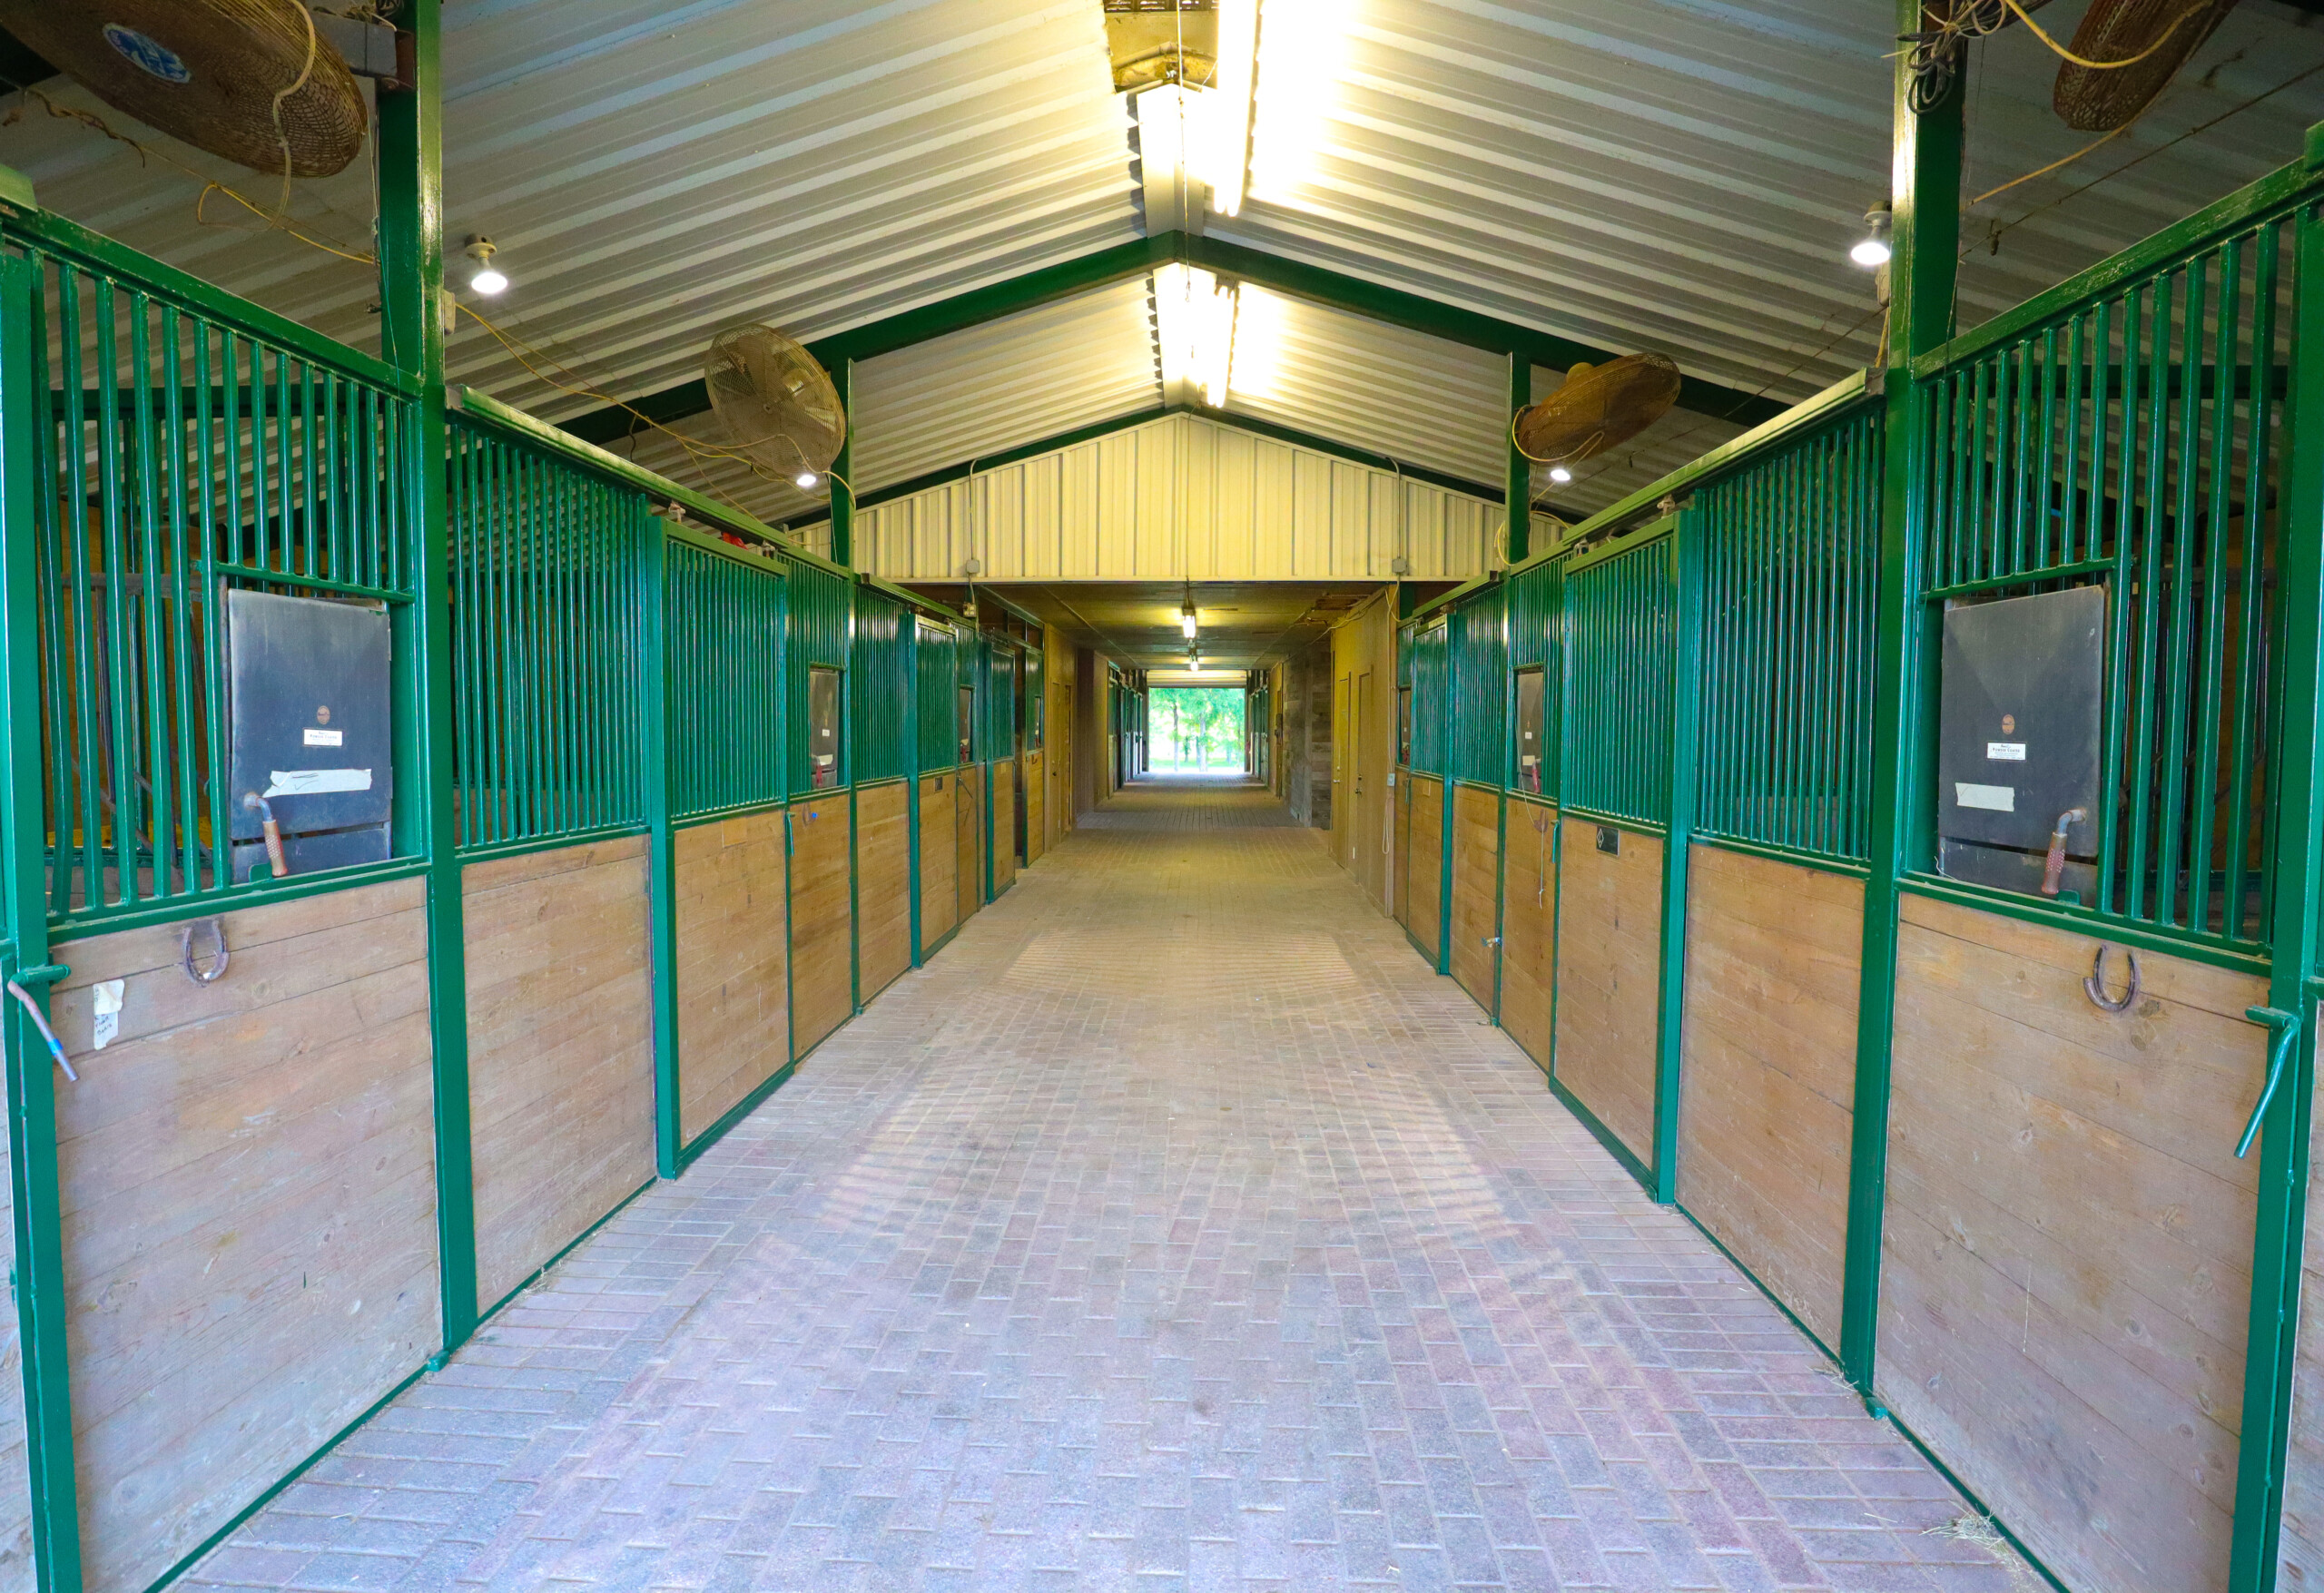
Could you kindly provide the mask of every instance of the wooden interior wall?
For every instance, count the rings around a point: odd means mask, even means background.
[[[1047,849],[1047,762],[1043,748],[1033,747],[1025,753],[1025,794],[1027,808],[1025,822],[1025,861],[1029,866],[1043,856]]]
[[[961,766],[956,788],[955,880],[957,921],[963,922],[981,907],[983,895],[984,793],[985,768],[978,763]]]
[[[690,1143],[789,1062],[787,881],[783,812],[773,808],[678,829],[674,837],[681,1132]]]
[[[858,985],[865,1004],[911,968],[911,853],[907,782],[898,781],[857,788],[856,870]]]
[[[1413,782],[1409,770],[1399,770],[1396,775],[1394,811],[1392,833],[1391,879],[1392,917],[1410,929],[1411,813]]]
[[[1077,652],[1067,638],[1053,626],[1044,632],[1043,689],[1047,695],[1044,731],[1044,762],[1048,776],[1044,797],[1044,851],[1053,850],[1074,827],[1077,810],[1074,785],[1079,734],[1076,706]]]
[[[1537,1064],[1549,1068],[1552,1056],[1552,1000],[1556,964],[1558,815],[1555,806],[1512,796],[1509,800],[1505,825],[1500,1023]]]
[[[478,1288],[481,1303],[492,1307],[655,1175],[654,1105],[645,841],[631,836],[468,863],[463,870]]]
[[[2259,1162],[2232,1155],[2266,1067],[2265,1033],[2243,1015],[2267,998],[2265,978],[2142,951],[2142,997],[2130,1012],[2102,1012],[2083,990],[2099,940],[1907,894],[1901,912],[1876,1386],[1888,1405],[2077,1593],[2210,1592],[2228,1586]],[[2124,959],[2117,947],[2109,968],[2119,990]]]
[[[1343,782],[1334,792],[1330,818],[1337,853],[1381,912],[1391,911],[1389,853],[1394,805],[1389,799],[1388,777],[1394,755],[1395,644],[1394,603],[1384,593],[1368,600],[1330,633],[1330,669],[1334,684],[1332,701],[1336,705],[1344,690],[1348,723],[1334,726],[1334,770]]]
[[[996,896],[1013,881],[1016,870],[1016,843],[1015,839],[1017,765],[1013,760],[1000,760],[991,764],[992,819],[990,834],[992,861],[993,889]]]
[[[2311,1178],[2309,1185],[2300,1292],[2300,1327],[2295,1354],[2294,1388],[2283,1491],[2278,1581],[2280,1593],[2324,1593],[2324,1179]]]
[[[422,881],[405,880],[224,915],[231,965],[218,983],[202,987],[182,972],[180,926],[137,929],[75,941],[60,950],[74,970],[54,1002],[55,1026],[81,1076],[55,1090],[67,1328],[86,1587],[94,1593],[138,1593],[421,1365],[439,1343],[430,1040]],[[94,1050],[94,985],[123,980],[117,1037]]]
[[[1568,817],[1562,822],[1560,844],[1554,1074],[1641,1163],[1653,1161],[1658,990],[1664,841],[1638,831],[1619,831],[1619,853],[1600,851],[1595,821]]]
[[[1495,1010],[1499,902],[1501,887],[1501,795],[1494,788],[1455,784],[1450,969],[1453,978],[1489,1015]]]
[[[1686,1208],[1831,1349],[1838,1347],[1850,1172],[1853,1094],[1856,1053],[1864,883],[1852,877],[1698,843],[1689,870],[1677,1193]]]
[[[923,959],[958,923],[957,881],[957,775],[948,772],[922,776],[920,781],[921,837],[920,857],[921,949]]]
[[[1407,929],[1426,956],[1434,959],[1439,954],[1442,913],[1443,782],[1433,775],[1411,775],[1413,790],[1410,817],[1411,889]]]
[[[842,791],[794,801],[791,805],[792,834],[791,884],[793,1039],[794,1058],[803,1055],[853,1015],[853,978],[850,879],[851,793]]]

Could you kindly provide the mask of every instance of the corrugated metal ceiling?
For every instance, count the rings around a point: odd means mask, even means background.
[[[1124,103],[1110,93],[1096,0],[447,0],[447,205],[452,233],[489,232],[516,286],[487,312],[589,388],[633,398],[690,379],[714,330],[749,317],[819,337],[1138,236]],[[1699,375],[1790,399],[1820,388],[1872,351],[1870,282],[1841,257],[1887,169],[1889,7],[1870,0],[1265,0],[1268,19],[1319,18],[1321,44],[1264,64],[1255,197],[1218,236],[1617,349],[1663,347]],[[1965,262],[1964,322],[1973,321],[2297,153],[2300,130],[2324,115],[2323,74],[2181,143],[2171,140],[2324,59],[2324,34],[2277,0],[2244,0],[2161,106],[2102,152],[1973,210],[1964,241],[1981,242],[1988,221],[2037,214]],[[867,488],[1119,412],[1143,381],[1128,289],[868,363],[860,377],[858,485]],[[0,132],[0,158],[25,171],[55,209],[362,347],[375,344],[369,270],[231,220],[237,212],[194,177],[36,110]],[[1310,305],[1291,305],[1285,365],[1236,408],[1488,483],[1501,403],[1492,359]],[[2052,59],[2019,28],[1976,47],[1969,193],[2070,152],[2079,143],[2047,110]],[[1586,510],[1688,457],[1733,428],[1681,415],[1553,499]],[[472,324],[453,343],[454,377],[555,418],[596,407],[532,375]],[[315,233],[361,249],[372,224],[368,172],[299,188],[291,213]],[[142,133],[172,157],[270,201],[271,183]],[[2086,196],[2041,207],[2134,157],[2137,168]],[[639,453],[694,482],[676,444],[655,441]],[[798,506],[752,487],[753,509],[780,516]],[[2082,5],[2061,0],[2043,17],[2069,29]],[[57,83],[61,103],[94,103]]]

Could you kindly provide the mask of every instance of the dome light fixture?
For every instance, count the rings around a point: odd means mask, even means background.
[[[1854,263],[1862,268],[1876,269],[1886,264],[1893,255],[1891,241],[1893,221],[1890,206],[1884,202],[1866,212],[1866,234],[1851,248],[1849,257]]]
[[[820,485],[820,477],[812,469],[803,469],[793,477],[794,485],[803,490],[812,491]]]
[[[506,290],[509,284],[507,277],[493,263],[497,249],[487,237],[473,235],[467,240],[464,255],[472,263],[468,284],[471,290],[482,296],[494,297]]]
[[[1561,464],[1552,467],[1549,472],[1549,478],[1553,483],[1561,485],[1571,483],[1573,478],[1571,471],[1564,465]]]

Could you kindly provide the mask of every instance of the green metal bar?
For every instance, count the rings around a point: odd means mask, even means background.
[[[1504,503],[1506,520],[1506,562],[1512,566],[1522,564],[1530,556],[1531,463],[1516,444],[1514,424],[1516,413],[1531,404],[1532,362],[1529,355],[1512,352],[1509,359],[1510,399],[1512,424],[1505,446],[1506,475]]]
[[[2189,892],[2185,923],[2200,931],[2209,929],[2211,913],[2211,862],[2220,747],[2228,586],[2224,572],[2228,546],[2235,403],[2231,385],[2218,379],[2211,391],[2211,447],[2203,473],[2208,511],[2202,526],[2204,610],[2199,655],[2202,673],[2192,695],[2201,717],[2191,775],[2192,801],[2188,845]],[[2232,238],[2221,245],[2215,349],[2231,361],[2240,334],[2240,241]],[[2230,802],[2240,799],[2241,770],[2235,767],[2225,782]],[[2222,929],[2234,929],[2222,917]]]
[[[2324,523],[2324,213],[2303,205],[2294,224],[2293,380],[2287,404],[2284,492],[2277,536],[2280,719],[2272,840],[2279,888],[2273,892],[2269,1005],[2285,1013],[2307,1017],[2290,1088],[2279,1090],[2263,1120],[2254,1256],[2230,1593],[2266,1593],[2276,1582],[2299,1330],[2317,1047],[2309,978],[2318,971],[2324,905],[2324,562],[2316,528]],[[2311,175],[2324,175],[2324,126],[2309,132],[2304,165]]]
[[[1702,558],[1705,516],[1699,506],[1678,516],[1669,543],[1665,568],[1672,621],[1671,658],[1665,683],[1669,735],[1664,749],[1665,831],[1656,1035],[1655,1120],[1650,1192],[1659,1204],[1676,1204],[1684,1043],[1687,925],[1703,683],[1699,674],[1703,585]]]
[[[1924,590],[1920,595],[1924,603],[1937,603],[1962,596],[2026,586],[2036,583],[2069,579],[2084,575],[2111,573],[2117,567],[2114,559],[2108,557],[2048,565],[1991,575]]]
[[[132,787],[144,792],[152,896],[162,900],[173,894],[170,870],[172,804],[168,704],[168,664],[158,588],[162,571],[161,516],[162,485],[153,401],[151,307],[142,293],[129,294],[133,392],[133,513],[138,580],[135,597],[137,624],[135,636],[116,638],[115,668],[122,668],[133,655],[141,662],[143,744],[140,772]]]
[[[2156,914],[2159,923],[2191,922],[2181,907],[2178,880],[2184,863],[2191,872],[2204,865],[2184,854],[2189,790],[2187,735],[2194,643],[2196,569],[2202,390],[2198,380],[2181,382],[2177,400],[2177,440],[2171,457],[2177,475],[2177,502],[2171,516],[2169,640],[2165,664],[2163,782],[2157,864]],[[2208,260],[2198,257],[2186,270],[2187,300],[2181,335],[2182,368],[2199,366],[2205,329]],[[2203,800],[2209,801],[2210,780],[2202,781]],[[2152,491],[2160,497],[2162,480],[2156,480]]]
[[[1871,1401],[1875,1376],[1886,1166],[1891,1037],[1897,940],[1897,884],[1914,842],[1921,727],[1915,706],[1922,642],[1915,583],[1929,514],[1929,392],[1911,374],[1914,358],[1940,342],[1949,328],[1954,297],[1965,68],[1939,102],[1916,116],[1908,103],[1909,74],[1899,56],[1895,76],[1894,240],[1888,366],[1884,374],[1885,436],[1876,627],[1871,795],[1841,1343],[1843,1368],[1853,1384]],[[1896,0],[1896,31],[1912,32],[1921,24],[1922,0]]]
[[[671,796],[670,724],[674,717],[665,637],[667,620],[667,549],[659,520],[647,520],[637,588],[641,667],[637,674],[640,736],[645,751],[645,802],[649,850],[649,919],[651,944],[657,1169],[665,1179],[678,1175],[683,1150],[681,1033],[679,1024],[675,862]]]
[[[855,564],[853,540],[854,503],[852,484],[854,427],[852,398],[852,360],[843,358],[832,364],[829,374],[848,420],[846,434],[829,472],[832,561],[851,570]]]
[[[2255,767],[2263,693],[2261,659],[2268,622],[2262,583],[2265,516],[2246,510],[2240,547],[2241,576],[2238,617],[2237,697],[2230,766],[2235,772],[2225,853],[2230,877],[2223,927],[2229,935],[2240,938],[2247,914],[2249,847],[2251,837],[2251,772]],[[2254,251],[2252,317],[2249,342],[2254,350],[2270,349],[2274,343],[2278,261],[2282,241],[2271,228]],[[2247,506],[2263,503],[2273,450],[2269,395],[2255,392],[2250,401],[2243,496]]]
[[[2143,459],[2149,466],[2143,480],[2145,513],[2136,580],[2138,635],[2132,694],[2131,805],[2127,845],[2130,867],[2125,910],[2132,918],[2150,918],[2158,914],[2159,877],[2150,890],[2147,860],[2153,856],[2156,703],[2159,693],[2161,605],[2156,597],[2164,575],[2163,524],[2168,403],[2167,379],[2173,293],[2172,278],[2166,274],[2149,286],[2147,347],[2152,364],[2142,424],[2145,436]],[[2126,498],[2123,510],[2127,516],[2135,500]]]
[[[41,998],[48,979],[64,972],[49,964],[44,824],[37,793],[41,791],[39,610],[35,536],[43,484],[36,481],[34,322],[37,267],[28,261],[0,254],[0,724],[5,727],[9,779],[0,788],[0,823],[5,823],[5,953],[0,969]],[[39,1593],[78,1593],[83,1582],[53,1071],[44,1044],[15,1001],[7,1001],[0,1035],[5,1035],[15,1263],[12,1291],[19,1336],[34,1575]]]
[[[447,432],[443,394],[440,0],[405,0],[398,22],[413,35],[413,88],[381,87],[379,93],[379,241],[383,350],[414,392],[401,488],[412,505],[418,689],[407,705],[416,731],[404,747],[412,778],[397,782],[399,799],[408,787],[417,794],[416,827],[425,835],[430,1018],[432,1034],[442,1353],[447,1356],[474,1332],[478,1309],[463,903],[454,808],[451,570],[446,474]]]
[[[113,808],[113,862],[117,876],[115,892],[103,891],[102,876],[88,882],[88,896],[92,903],[108,897],[131,904],[138,900],[137,845],[141,804],[137,789],[133,704],[125,671],[116,665],[105,670],[106,724],[110,733],[109,785]],[[105,654],[115,656],[126,651],[131,622],[126,602],[128,560],[123,519],[125,487],[118,420],[99,426],[99,487],[103,525]],[[94,297],[99,364],[97,383],[108,414],[119,414],[117,313],[113,285],[99,278]]]

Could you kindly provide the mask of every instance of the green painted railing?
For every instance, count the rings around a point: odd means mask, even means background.
[[[644,823],[645,746],[638,713],[646,543],[655,533],[647,498],[545,452],[459,420],[451,428],[454,693],[459,845],[464,851],[533,845]]]
[[[1824,858],[1861,862],[1868,841],[1874,596],[1878,553],[1882,441],[1878,411],[1861,408],[1846,419],[1777,449],[1699,493],[1694,506],[1703,582],[1696,832]]]
[[[383,365],[53,217],[9,214],[0,224],[0,249],[31,265],[33,384],[45,407],[34,442],[49,914],[57,920],[104,920],[133,913],[206,910],[230,891],[265,890],[269,882],[232,886],[223,593],[229,588],[375,603],[389,608],[400,631],[413,594],[408,383]],[[407,695],[395,703],[399,731],[408,735],[412,709]]]
[[[1927,531],[1915,574],[1932,626],[1941,604],[2102,585],[2107,595],[2102,792],[2094,915],[2238,949],[2261,946],[2272,871],[2266,845],[2270,573],[2278,563],[2292,305],[2290,251],[2299,205],[2288,200],[2170,251],[2156,252],[1944,349],[1929,365]]]
[[[1671,659],[1673,642],[1669,538],[1659,535],[1568,570],[1563,595],[1564,712],[1561,716],[1561,794],[1564,803],[1586,812],[1656,825],[1666,821],[1669,805]],[[1480,703],[1471,711],[1493,712],[1496,705]]]
[[[667,752],[673,817],[683,821],[769,805],[784,796],[783,660],[785,581],[777,570],[753,556],[724,551],[673,532],[665,564],[665,653],[669,697]]]

